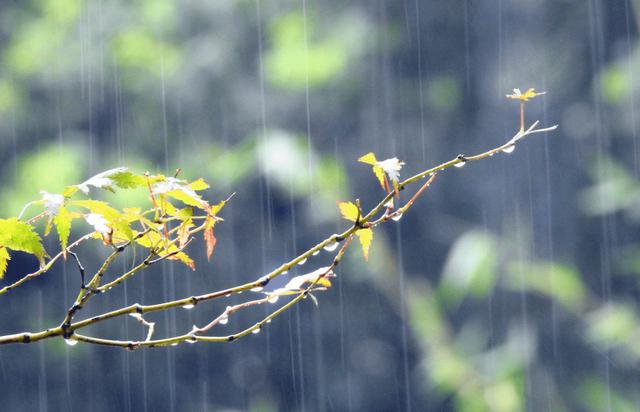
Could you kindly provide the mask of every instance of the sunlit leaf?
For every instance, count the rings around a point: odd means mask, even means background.
[[[0,219],[0,245],[13,250],[21,251],[35,255],[42,265],[45,255],[45,251],[42,245],[40,236],[35,232],[33,227],[26,223],[15,218],[8,219]]]
[[[344,219],[349,220],[355,222],[359,215],[359,211],[356,205],[351,202],[338,202],[338,206],[342,215]]]
[[[368,260],[369,255],[369,251],[373,238],[373,230],[369,228],[361,229],[355,232],[358,237],[362,248],[362,249],[365,260]]]
[[[372,152],[370,152],[365,155],[361,156],[358,160],[360,162],[372,165],[374,165],[377,163],[377,159],[374,153]]]
[[[216,221],[212,217],[208,216],[205,224],[204,235],[205,242],[206,246],[206,250],[207,258],[210,260],[211,257],[217,242],[217,240],[214,234],[214,228]]]
[[[384,171],[378,164],[377,158],[374,153],[370,152],[365,155],[360,157],[358,160],[360,162],[372,165],[373,167],[372,169],[382,188],[385,189],[384,178]]]
[[[204,209],[208,209],[208,203],[204,200],[192,189],[183,180],[170,177],[162,181],[155,183],[152,187],[153,195],[164,194],[177,200],[179,200],[188,205]]]
[[[74,195],[79,190],[77,186],[69,186],[65,188],[63,192],[63,196],[66,198],[68,198]]]
[[[125,189],[130,188],[134,188],[146,185],[144,177],[132,174],[126,167],[120,167],[105,171],[94,176],[80,184],[76,185],[77,188],[86,195],[89,193],[90,187],[100,188],[106,190],[113,191],[114,186]]]
[[[197,191],[201,191],[209,188],[211,186],[205,182],[204,179],[200,178],[192,182],[188,185],[192,190]]]
[[[106,202],[94,200],[76,200],[74,201],[70,201],[67,205],[78,206],[87,209],[92,213],[99,214],[103,216],[108,222],[114,222],[123,216],[119,211],[112,207],[107,204]]]
[[[96,232],[100,234],[104,237],[110,236],[112,230],[109,226],[109,222],[105,218],[104,216],[98,213],[89,213],[84,216],[86,222],[93,227]]]
[[[56,227],[59,236],[61,247],[63,251],[66,249],[70,233],[71,225],[73,214],[68,211],[64,206],[61,206],[58,211],[57,215],[54,217],[53,221]]]
[[[215,216],[223,209],[226,204],[227,201],[222,201],[217,204],[212,206],[211,209],[210,214],[214,216]]]
[[[183,263],[190,268],[190,269],[195,270],[195,264],[194,262],[186,253],[182,252],[178,252],[167,258],[170,260],[177,260]],[[163,256],[166,252],[162,254],[159,256]]]
[[[314,271],[306,274],[293,277],[285,286],[284,288],[290,290],[298,290],[303,289],[306,285],[315,283],[315,285],[330,288],[332,284],[329,278],[336,275],[327,267],[322,267]]]
[[[65,199],[63,195],[49,193],[44,190],[40,192],[42,197],[42,201],[44,205],[45,212],[49,217],[50,219],[57,215],[59,210],[64,203]]]
[[[0,247],[0,278],[1,280],[6,272],[8,262],[10,259],[10,255],[6,247]]]
[[[178,236],[180,248],[184,246],[188,240],[190,235],[189,231],[194,225],[192,219],[185,219],[178,228],[177,234]]]
[[[513,94],[510,94],[506,95],[507,98],[519,100],[523,102],[525,102],[537,96],[546,94],[546,92],[543,92],[537,93],[534,88],[530,88],[524,93],[522,93],[520,89],[516,88],[514,89],[513,90]]]

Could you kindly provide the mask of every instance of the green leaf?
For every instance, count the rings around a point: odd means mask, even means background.
[[[175,199],[179,200],[188,205],[207,210],[209,208],[208,203],[204,200],[192,189],[183,181],[175,178],[170,177],[154,184],[152,188],[152,193],[155,195],[160,195],[164,194]]]
[[[127,170],[125,170],[115,173],[109,177],[113,182],[116,186],[122,189],[133,189],[146,186],[146,181],[145,176],[137,175]]]
[[[0,279],[2,279],[3,278],[7,268],[7,264],[10,259],[10,255],[6,247],[0,247]]]
[[[70,205],[82,207],[89,210],[91,213],[98,214],[102,215],[108,222],[113,223],[120,218],[124,217],[119,211],[112,207],[107,204],[106,202],[94,200],[77,200],[67,203]]]
[[[496,239],[490,234],[484,231],[473,230],[462,235],[452,246],[444,266],[443,275],[437,290],[438,294],[450,308],[456,308],[468,294],[476,298],[484,298],[493,288],[495,284],[498,259]]]
[[[126,167],[121,167],[105,171],[94,176],[80,184],[76,185],[77,189],[84,193],[86,195],[89,193],[90,187],[101,188],[112,192],[114,186],[125,189],[141,187],[145,185],[146,181],[144,177],[131,173]]]
[[[516,261],[508,265],[505,277],[506,286],[515,291],[525,290],[541,294],[557,301],[567,309],[578,313],[586,306],[588,298],[588,292],[581,278],[580,274],[574,267],[554,262],[540,262]]]
[[[68,211],[63,205],[59,209],[58,214],[54,217],[53,221],[56,227],[59,237],[62,250],[66,249],[70,232],[73,214]]]
[[[42,265],[44,259],[45,253],[40,236],[35,232],[33,227],[26,223],[15,218],[8,219],[0,219],[0,245],[13,250],[21,251],[35,255]]]

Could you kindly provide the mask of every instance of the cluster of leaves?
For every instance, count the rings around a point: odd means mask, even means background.
[[[389,193],[393,190],[397,195],[399,177],[399,173],[404,163],[395,158],[378,161],[374,153],[370,152],[358,158],[359,162],[372,165],[372,170],[383,190]],[[360,242],[365,260],[368,260],[370,246],[373,240],[373,231],[370,224],[360,227],[360,221],[362,217],[362,212],[359,205],[359,200],[355,203],[351,202],[338,202],[338,207],[343,218],[354,223],[359,228],[355,233]],[[392,199],[387,206],[387,213],[394,208]],[[390,187],[389,180],[392,182]]]
[[[41,268],[45,266],[49,256],[45,250],[37,223],[44,220],[43,236],[48,236],[54,227],[57,233],[62,255],[66,257],[72,225],[82,221],[92,229],[91,237],[102,240],[105,245],[117,247],[126,243],[135,243],[147,249],[157,256],[180,261],[191,268],[195,268],[193,260],[182,250],[195,231],[203,231],[208,258],[212,255],[216,242],[214,231],[215,224],[221,220],[217,215],[227,201],[212,206],[197,193],[210,187],[203,179],[188,181],[162,175],[136,174],[123,167],[109,170],[94,176],[82,183],[66,187],[62,194],[41,192],[41,199],[28,203],[18,218],[0,219],[0,279],[5,274],[11,251],[27,252],[37,258]],[[115,189],[142,189],[147,191],[152,207],[146,210],[139,208],[125,208],[120,210],[103,201],[90,198],[95,190],[115,191]],[[23,220],[28,208],[40,207],[42,211],[29,219]],[[196,219],[202,224],[196,225]]]

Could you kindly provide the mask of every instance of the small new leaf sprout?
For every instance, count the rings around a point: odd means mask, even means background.
[[[380,161],[378,161],[374,153],[370,152],[362,156],[357,160],[360,162],[372,165],[374,174],[375,174],[382,188],[391,191],[385,177],[385,173],[387,174],[395,189],[397,185],[400,175],[399,173],[404,163],[400,161],[395,157]]]
[[[506,97],[512,99],[518,100],[522,102],[526,102],[535,97],[546,94],[546,92],[536,92],[534,88],[530,88],[523,94],[519,88],[513,88],[513,94],[507,94]]]
[[[375,154],[372,152],[370,152],[365,155],[361,156],[357,161],[371,165],[372,165],[372,169],[382,188],[385,189],[385,183],[384,170],[379,166]]]
[[[309,294],[313,291],[323,291],[333,286],[329,278],[336,276],[331,267],[322,267],[309,273],[293,277],[286,285],[271,292],[262,292],[268,297],[267,301],[271,303],[275,303],[278,301],[278,297],[289,295],[297,295],[304,291],[309,286],[313,285],[313,287],[308,290]]]
[[[355,222],[357,226],[358,220],[361,215],[359,208],[355,204],[351,202],[339,202],[338,205],[341,213],[344,219]],[[373,233],[372,229],[368,228],[361,228],[355,232],[361,244],[365,261],[368,261],[369,251],[373,238]]]
[[[402,167],[405,163],[398,160],[398,158],[394,157],[377,163],[379,167],[383,169],[387,174],[389,178],[395,185],[399,181],[400,173],[399,173]]]
[[[520,104],[520,127],[519,134],[523,133],[525,129],[524,110],[524,103],[537,96],[546,94],[546,92],[536,92],[534,88],[530,88],[523,94],[519,88],[513,88],[513,94],[507,94],[506,97],[510,99],[519,100]]]

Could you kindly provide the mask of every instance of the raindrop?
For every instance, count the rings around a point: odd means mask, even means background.
[[[65,343],[70,346],[74,346],[77,345],[78,341],[75,339],[71,338],[67,338],[63,340],[65,341]]]
[[[502,150],[503,153],[507,153],[508,154],[512,153],[515,149],[515,145],[511,145],[503,149]]]
[[[192,309],[196,306],[193,304],[186,304],[181,307],[184,309],[188,309],[186,310]]]
[[[265,322],[267,323],[271,323],[272,319],[269,319]]]
[[[317,256],[320,252],[321,251],[317,250],[313,252],[312,255],[313,256]]]
[[[218,323],[222,325],[226,325],[228,323],[229,319],[227,315],[223,315],[222,318],[221,316]]]
[[[338,242],[334,241],[331,243],[330,243],[324,247],[324,250],[330,252],[332,252],[336,250],[338,246]]]
[[[298,263],[298,265],[303,265],[307,262],[307,258],[305,258],[301,260]]]
[[[402,213],[397,213],[392,216],[392,220],[398,222],[396,221],[400,221],[402,219],[403,215]]]
[[[462,168],[464,165],[465,167],[466,161],[462,161],[453,165],[458,168]]]
[[[189,337],[186,341],[188,343],[193,344],[197,342],[196,338],[193,336]]]
[[[250,291],[255,292],[260,292],[265,288],[261,286],[257,286],[259,287],[255,287],[251,289],[250,290]]]
[[[272,295],[268,300],[269,303],[274,304],[278,302],[279,298],[279,296],[277,295]]]
[[[171,343],[170,346],[178,346],[178,342],[173,342],[175,343]]]
[[[226,297],[230,297],[231,295],[231,293],[229,293],[224,296]]]
[[[280,273],[283,274],[283,275],[288,273],[290,271],[286,270]]]
[[[261,329],[260,327],[256,328],[251,331],[252,334],[256,334],[260,333]]]

